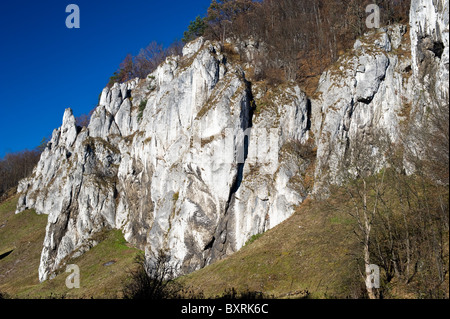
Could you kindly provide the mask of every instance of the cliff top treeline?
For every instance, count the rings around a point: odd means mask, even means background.
[[[287,81],[295,81],[306,84],[312,78],[318,77],[329,64],[337,60],[338,56],[351,47],[357,37],[368,31],[366,24],[366,6],[374,3],[380,7],[380,25],[386,25],[408,21],[410,0],[379,0],[375,1],[363,0],[271,0],[255,1],[251,0],[213,0],[204,17],[196,17],[185,32],[182,41],[176,41],[166,49],[155,42],[140,51],[137,56],[128,55],[110,80],[109,87],[116,82],[123,82],[136,77],[143,78],[154,70],[169,55],[180,54],[183,42],[187,42],[199,36],[225,44],[230,39],[236,47],[246,40],[251,39],[262,49],[248,61],[246,55],[238,54],[242,62],[250,62],[256,66],[248,76],[254,80],[266,80],[273,85]]]

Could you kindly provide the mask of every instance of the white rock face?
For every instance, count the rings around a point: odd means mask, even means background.
[[[449,48],[449,5],[448,0],[413,0],[411,3],[410,15],[411,37],[411,41],[414,45],[411,46],[411,52],[414,71],[419,72],[420,65],[426,57],[426,54],[433,54],[434,58],[439,59],[440,68],[438,78],[445,79],[446,75],[448,81]],[[427,50],[431,52],[424,52]]]
[[[410,127],[425,127],[429,125],[428,120],[428,110],[438,105],[448,105],[449,93],[449,7],[448,0],[415,0],[411,2],[410,19],[411,48],[412,66],[414,73],[412,99],[412,112],[413,116],[410,122]],[[415,141],[411,140],[407,143],[414,145]]]
[[[121,228],[126,239],[148,253],[164,249],[169,251],[181,274],[193,271],[240,248],[251,235],[267,230],[293,214],[294,206],[305,198],[289,188],[288,179],[302,169],[293,161],[278,161],[278,154],[285,140],[304,141],[307,134],[307,98],[297,87],[291,90],[277,122],[252,124],[253,98],[249,83],[240,67],[226,63],[218,46],[201,38],[185,46],[182,58],[170,57],[145,80],[134,80],[102,90],[99,103],[87,128],[77,128],[71,109],[65,110],[62,127],[55,131],[32,177],[20,183],[19,190],[22,194],[17,209],[35,208],[38,213],[49,214],[39,272],[40,281],[47,280],[70,256],[78,256],[96,244],[96,235],[105,229]],[[261,166],[256,170],[250,168],[250,163]],[[258,171],[258,182],[250,177]]]
[[[448,102],[448,0],[413,0],[411,4],[409,33],[410,37],[406,36],[407,26],[395,25],[369,32],[361,39],[356,41],[353,50],[341,57],[335,66],[322,74],[316,94],[312,101],[312,129],[317,143],[317,156],[315,194],[320,193],[325,183],[339,183],[342,170],[351,170],[354,154],[363,147],[372,151],[366,167],[372,171],[376,171],[384,165],[383,155],[378,142],[380,137],[389,143],[406,143],[409,149],[418,149],[414,139],[400,138],[400,123],[407,119],[407,125],[416,131],[427,125],[427,108]],[[411,172],[411,164],[405,162],[406,170]]]
[[[312,101],[313,130],[317,143],[316,191],[319,191],[323,181],[334,183],[339,181],[339,176],[345,159],[363,144],[373,148],[373,160],[374,170],[382,161],[382,156],[374,143],[374,134],[385,134],[391,142],[397,142],[399,133],[399,123],[402,119],[401,112],[403,105],[408,98],[410,87],[405,71],[411,63],[408,58],[399,58],[398,52],[409,52],[409,47],[405,42],[406,27],[397,25],[386,29],[381,29],[370,32],[357,42],[353,50],[341,57],[336,65],[322,75],[316,96]],[[395,44],[389,39],[396,39]],[[347,165],[346,170],[351,167]]]

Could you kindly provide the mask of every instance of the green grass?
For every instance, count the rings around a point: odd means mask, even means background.
[[[139,105],[139,110],[138,115],[137,117],[139,122],[141,121],[143,114],[143,113],[145,109],[147,104],[147,100],[145,99],[141,101]]]
[[[39,283],[38,276],[38,269],[48,215],[37,215],[33,210],[25,211],[15,216],[14,212],[17,202],[17,196],[0,205],[0,225],[6,224],[0,230],[0,255],[13,249],[12,253],[0,260],[0,291],[12,298],[113,298],[120,297],[123,284],[128,275],[128,269],[134,268],[134,257],[140,251],[127,244],[120,230],[113,230],[105,231],[100,237],[104,239],[96,246],[78,258],[68,260],[67,264],[75,264],[79,266],[80,272],[80,288],[68,289],[65,284],[66,279],[69,274],[65,272],[64,266],[54,279]]]
[[[246,242],[244,246],[250,245],[252,243],[258,239],[264,234],[262,233],[258,234],[256,234],[250,237],[250,239]]]
[[[342,224],[347,225],[351,225],[355,223],[355,220],[349,217],[339,216],[333,216],[331,217],[330,218],[330,222],[331,224],[335,224],[339,225]]]
[[[11,198],[2,203],[0,203],[0,218],[4,218],[5,217],[4,215],[10,214],[10,213],[15,211],[18,199],[18,196],[15,196]]]
[[[206,298],[220,296],[234,287],[238,292],[253,291],[262,291],[264,295],[279,298],[296,298],[305,297],[307,291],[308,297],[321,298],[351,296],[359,280],[352,252],[355,246],[355,240],[350,230],[352,225],[347,222],[348,217],[345,212],[337,212],[329,209],[329,204],[306,201],[291,218],[265,233],[252,236],[243,248],[236,253],[201,270],[180,278],[179,282],[197,292],[202,292]],[[68,289],[64,283],[68,275],[64,266],[54,279],[39,283],[37,273],[47,217],[46,215],[37,215],[31,210],[14,216],[17,199],[0,204],[0,220],[8,219],[8,224],[0,229],[1,247],[5,251],[15,246],[13,253],[0,261],[0,273],[7,275],[0,277],[0,290],[14,298],[112,298],[121,297],[121,290],[131,268],[138,250],[129,246],[119,230],[105,231],[102,235],[103,240],[89,251],[75,259],[68,260],[66,264],[77,264],[80,270],[80,289]],[[19,267],[14,266],[18,260]],[[105,266],[110,261],[111,265]]]
[[[181,283],[198,291],[202,291],[206,297],[220,296],[227,290],[234,288],[238,291],[259,291],[276,298],[335,298],[356,297],[360,294],[361,283],[354,254],[357,248],[357,241],[351,230],[353,225],[347,221],[348,217],[344,210],[334,210],[330,208],[336,199],[331,199],[328,203],[307,201],[299,207],[293,216],[276,227],[261,235],[253,236],[243,248],[234,254],[205,268],[178,279]]]
[[[14,213],[19,196],[15,196],[4,202],[0,206],[0,226],[3,225],[0,229],[0,254],[13,250],[10,254],[0,260],[0,291],[5,292],[12,297],[21,290],[38,283],[38,270],[40,255],[45,234],[45,230],[47,219],[47,215],[37,215],[34,210],[28,210],[16,215]]]
[[[330,189],[330,197],[325,200],[314,200],[308,199],[297,208],[295,214],[285,221],[265,233],[253,235],[239,251],[198,271],[177,279],[187,290],[207,298],[222,296],[233,289],[239,293],[246,292],[261,292],[266,296],[280,298],[359,298],[364,296],[364,285],[357,260],[362,254],[362,248],[358,239],[354,232],[358,225],[355,219],[349,216],[353,209],[353,204],[344,190],[338,187]],[[16,197],[0,204],[0,255],[12,251],[10,254],[0,260],[0,291],[12,297],[27,298],[45,298],[54,297],[77,298],[110,298],[121,297],[121,290],[129,274],[127,270],[135,266],[134,259],[139,250],[130,247],[119,230],[106,230],[97,237],[102,239],[99,244],[78,258],[70,260],[66,263],[79,265],[81,273],[81,287],[77,289],[69,289],[64,285],[68,275],[63,267],[55,279],[39,284],[37,273],[47,217],[43,215],[37,215],[31,209],[15,216],[14,211],[17,201]],[[415,293],[407,293],[413,289],[393,280],[388,286],[389,298],[415,298]],[[388,191],[384,198],[395,212],[403,207],[393,192]],[[387,174],[385,181],[387,190],[395,188],[395,178]],[[443,244],[448,257],[448,239]],[[173,193],[173,201],[178,200],[179,193]],[[433,194],[439,192],[433,188],[427,191]]]
[[[68,260],[67,264],[74,264],[78,266],[80,270],[80,288],[76,288],[70,289],[66,287],[66,280],[69,274],[65,272],[66,267],[63,267],[54,279],[33,285],[18,292],[16,297],[23,298],[47,298],[51,297],[60,298],[120,298],[123,285],[128,275],[128,270],[132,269],[135,256],[139,250],[128,246],[120,230],[112,230],[104,233],[105,239],[83,255],[77,258]]]

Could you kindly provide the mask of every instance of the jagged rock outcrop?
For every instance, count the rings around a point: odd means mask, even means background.
[[[339,182],[344,162],[347,170],[353,166],[344,160],[352,160],[352,153],[363,145],[372,149],[371,170],[376,170],[383,160],[383,153],[378,144],[382,135],[392,143],[398,142],[399,134],[399,122],[405,118],[401,110],[410,102],[411,80],[411,65],[409,40],[406,36],[406,26],[396,25],[388,28],[383,28],[369,32],[355,43],[354,48],[344,55],[328,70],[322,74],[316,94],[312,100],[313,130],[317,145],[316,186],[316,192],[321,190],[322,181],[334,183]]]
[[[249,82],[242,67],[227,60],[219,45],[200,38],[186,45],[182,57],[170,57],[145,79],[135,79],[103,90],[88,127],[77,127],[71,109],[65,110],[62,126],[55,130],[32,176],[21,181],[17,192],[21,193],[16,212],[33,207],[38,214],[49,214],[39,271],[39,280],[47,280],[70,258],[81,254],[96,244],[102,231],[114,228],[121,229],[127,241],[146,251],[147,255],[166,249],[180,274],[189,273],[241,248],[250,236],[270,229],[293,214],[295,206],[299,204],[312,192],[318,195],[326,188],[326,183],[339,183],[342,170],[350,170],[355,151],[362,145],[371,150],[367,168],[374,172],[383,165],[383,152],[378,144],[381,135],[391,143],[399,142],[401,121],[422,123],[427,105],[439,103],[448,95],[448,1],[412,0],[410,26],[395,25],[369,32],[321,76],[315,96],[308,97],[294,84],[271,87]],[[247,46],[249,57],[256,48],[251,40]]]
[[[410,16],[411,38],[411,44],[412,67],[420,80],[426,80],[424,78],[430,71],[426,64],[435,64],[435,74],[429,74],[430,77],[435,77],[437,81],[435,89],[448,93],[448,87],[440,85],[448,81],[449,47],[449,5],[447,0],[416,0],[411,2]]]
[[[240,248],[251,235],[264,231],[290,216],[303,197],[290,191],[287,182],[301,167],[294,163],[280,162],[269,154],[277,155],[285,139],[303,139],[307,129],[307,98],[298,88],[293,88],[276,123],[252,124],[254,102],[250,85],[239,66],[227,63],[218,46],[201,38],[184,47],[183,57],[171,57],[144,80],[134,80],[102,90],[99,103],[87,128],[76,127],[74,118],[70,109],[65,110],[62,128],[55,130],[32,177],[22,181],[19,187],[20,197],[18,211],[33,207],[39,213],[49,214],[48,222],[39,271],[40,280],[46,280],[68,257],[81,254],[96,243],[96,235],[105,229],[114,228],[122,229],[127,240],[150,253],[164,249],[168,250],[181,273],[190,272]],[[252,185],[247,179],[252,164],[260,166],[258,173],[265,184]]]
[[[447,125],[448,117],[449,93],[449,5],[448,0],[416,0],[411,3],[410,17],[411,51],[411,58],[413,74],[413,90],[411,90],[411,108],[410,117],[407,127],[408,134],[405,134],[405,142],[415,155],[422,159],[434,155],[427,151],[429,142],[426,137],[429,133],[440,129],[437,127]],[[406,167],[408,171],[415,171],[414,163],[407,163]],[[426,133],[424,138],[417,135],[417,131]],[[445,135],[439,139],[448,139]],[[448,176],[446,179],[448,184]]]
[[[374,173],[384,165],[386,145],[403,144],[406,149],[419,153],[424,146],[417,143],[417,136],[431,125],[430,118],[427,114],[430,108],[441,106],[448,102],[449,61],[448,56],[448,0],[412,0],[409,26],[395,25],[368,32],[355,43],[353,50],[345,54],[321,76],[318,89],[312,100],[312,128],[317,146],[316,182],[314,193],[319,194],[328,183],[339,183],[342,175],[355,174],[352,170],[357,164]],[[405,171],[414,172],[413,164],[404,158]],[[361,148],[365,148],[365,160],[361,155]]]

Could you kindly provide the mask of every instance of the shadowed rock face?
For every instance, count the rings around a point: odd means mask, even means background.
[[[39,270],[39,280],[47,280],[70,257],[78,256],[97,244],[98,235],[106,229],[121,229],[127,241],[151,254],[166,249],[180,274],[192,272],[241,248],[252,235],[266,231],[288,218],[311,191],[306,180],[307,172],[315,169],[314,193],[320,194],[326,182],[338,183],[340,170],[359,143],[371,144],[375,135],[383,130],[392,142],[398,141],[402,104],[414,101],[417,84],[426,67],[440,71],[435,78],[428,78],[436,88],[448,82],[448,24],[438,22],[445,18],[440,12],[448,7],[448,1],[439,2],[440,9],[425,1],[413,1],[411,15],[411,48],[405,35],[407,27],[399,25],[370,32],[355,43],[354,49],[323,74],[314,98],[310,99],[294,84],[272,89],[249,83],[241,67],[227,62],[218,44],[200,38],[186,45],[182,57],[170,57],[145,79],[137,79],[103,89],[99,102],[88,127],[78,128],[70,108],[64,112],[62,127],[55,130],[32,176],[21,181],[18,190],[21,194],[16,213],[28,208],[49,216]],[[383,165],[383,153],[374,146],[370,169],[376,170]],[[427,21],[429,6],[437,10],[434,30]],[[317,149],[317,155],[306,156],[304,149],[308,143]],[[413,107],[418,110],[431,101],[424,98]],[[411,52],[412,59],[398,52]],[[430,38],[431,44],[422,39]]]

